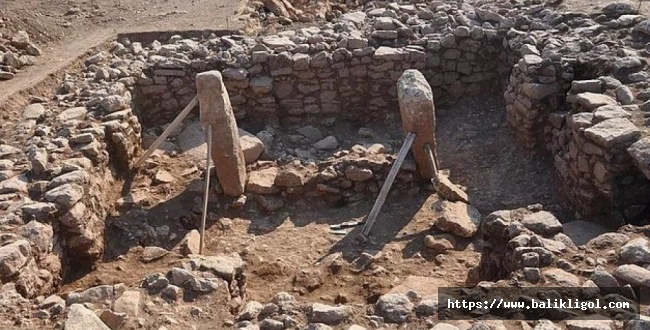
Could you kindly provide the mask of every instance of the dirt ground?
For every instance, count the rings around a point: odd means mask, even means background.
[[[7,81],[0,81],[0,104],[12,94],[28,87],[54,70],[65,65],[91,47],[99,45],[120,33],[154,31],[192,30],[197,29],[238,29],[242,24],[234,15],[241,2],[237,0],[152,0],[130,1],[94,0],[90,1],[72,0],[41,1],[37,0],[2,0],[0,6],[0,33],[10,35],[19,30],[27,31],[32,41],[36,42],[43,51],[43,55],[37,58],[36,65],[24,68],[15,78]]]

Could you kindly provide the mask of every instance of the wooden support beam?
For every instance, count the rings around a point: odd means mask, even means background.
[[[368,236],[373,225],[383,205],[402,164],[411,147],[416,137],[416,133],[409,132],[406,137],[404,142],[398,154],[397,158],[393,164],[389,173],[371,210],[361,233],[364,239]]]
[[[212,125],[208,124],[207,129],[207,138],[206,136],[207,146],[206,164],[205,175],[204,190],[203,205],[203,209],[200,232],[200,237],[199,254],[203,254],[203,251],[205,239],[205,232],[208,209],[208,205],[210,186],[210,177],[212,137]]]
[[[174,120],[167,128],[155,141],[149,148],[136,162],[133,167],[135,169],[139,168],[143,164],[145,160],[149,158],[154,151],[164,142],[171,133],[184,119],[198,103],[198,96],[195,96],[190,102],[183,110]]]
[[[436,157],[436,153],[433,152],[430,144],[426,144],[425,146],[425,150],[428,157],[429,163],[431,170],[434,174],[431,180],[435,188],[439,181],[439,174],[437,165],[438,163]]]

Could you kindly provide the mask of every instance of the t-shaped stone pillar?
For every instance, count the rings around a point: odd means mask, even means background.
[[[436,152],[435,129],[436,124],[435,117],[435,110],[432,90],[422,73],[416,70],[411,69],[403,72],[397,83],[398,100],[399,104],[403,130],[407,133],[411,132],[417,134],[411,148],[420,176],[424,179],[437,178],[436,170],[439,166]],[[436,169],[431,167],[426,148],[427,143],[430,147],[436,163]]]
[[[210,71],[197,74],[196,79],[196,85],[200,108],[200,118],[205,130],[210,124],[212,128],[212,147],[211,154],[222,189],[226,195],[237,197],[243,194],[246,181],[246,173],[244,156],[240,145],[236,121],[229,98],[228,93],[223,82],[222,76],[219,71]]]

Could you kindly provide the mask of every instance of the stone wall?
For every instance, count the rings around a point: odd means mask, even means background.
[[[543,148],[551,153],[564,192],[583,216],[601,216],[603,221],[616,226],[640,218],[650,200],[647,196],[650,183],[633,161],[627,151],[631,144],[638,140],[642,132],[630,119],[639,106],[629,105],[632,101],[630,89],[614,77],[604,76],[589,80],[573,80],[576,61],[561,59],[555,51],[547,50],[542,55],[530,44],[521,47],[522,59],[514,66],[510,84],[504,96],[508,105],[506,109],[508,122],[518,139],[528,147]]]
[[[608,57],[602,55],[611,49],[577,38],[558,38],[537,32],[458,26],[443,33],[432,31],[423,38],[409,40],[388,38],[390,21],[376,18],[369,34],[332,37],[314,32],[261,38],[247,43],[245,38],[233,36],[195,42],[177,40],[167,45],[153,45],[146,50],[150,56],[141,77],[134,85],[135,107],[144,125],[162,124],[171,121],[195,94],[194,79],[196,73],[214,69],[222,71],[237,118],[246,122],[293,124],[319,122],[330,117],[346,120],[389,122],[399,120],[395,82],[405,69],[419,69],[432,87],[437,105],[449,103],[471,93],[503,93],[506,105],[507,122],[517,139],[529,149],[549,152],[554,159],[562,189],[583,217],[601,216],[607,222],[618,224],[633,221],[643,215],[648,199],[644,197],[648,183],[643,166],[645,159],[633,159],[625,150],[642,135],[623,108],[635,112],[633,85],[639,82],[645,62],[634,56]],[[586,107],[575,100],[596,97],[585,93],[606,93],[610,108],[601,109]],[[598,143],[596,135],[619,134],[629,137]]]
[[[113,195],[106,189],[115,183],[115,177],[112,170],[125,174],[124,169],[129,168],[140,142],[140,126],[137,118],[128,107],[130,93],[123,83],[116,82],[105,82],[102,89],[96,89],[96,85],[85,85],[79,92],[87,97],[87,106],[62,109],[47,103],[34,103],[26,107],[20,122],[13,133],[17,141],[24,143],[23,150],[4,144],[0,144],[0,150],[11,150],[9,154],[1,152],[2,164],[11,176],[0,184],[0,191],[7,206],[0,215],[3,233],[3,242],[0,254],[14,258],[10,268],[0,273],[0,280],[4,283],[14,282],[19,293],[25,297],[31,298],[52,293],[66,274],[76,274],[102,257],[104,246],[104,220],[113,201],[109,200]],[[74,82],[80,84],[79,80],[71,77],[63,84],[68,86]],[[85,74],[94,70],[94,64],[88,63]],[[14,161],[7,161],[9,155]]]
[[[420,43],[404,47],[370,46],[367,38],[347,38],[340,40],[329,40],[334,46],[322,51],[323,37],[307,40],[311,44],[298,44],[287,38],[266,38],[246,52],[227,50],[237,59],[233,64],[230,57],[206,55],[205,61],[162,61],[151,63],[135,87],[136,102],[140,117],[145,125],[168,123],[195,95],[194,78],[197,72],[214,69],[222,70],[237,119],[268,122],[279,121],[286,124],[317,122],[328,116],[349,120],[372,121],[398,120],[396,81],[405,69],[417,69],[423,72],[433,89],[437,104],[454,100],[467,94],[498,91],[500,85],[492,83],[507,78],[507,58],[501,46],[502,35],[495,30],[491,30],[461,26],[449,35],[434,34]],[[183,46],[162,48],[157,53],[171,51],[183,53]]]

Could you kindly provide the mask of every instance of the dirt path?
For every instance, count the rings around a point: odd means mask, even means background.
[[[99,45],[120,33],[155,31],[167,31],[197,29],[235,29],[240,27],[241,23],[234,14],[240,5],[240,0],[194,0],[190,2],[181,0],[114,1],[110,0],[80,1],[66,1],[60,0],[44,2],[36,0],[9,0],[3,2],[0,16],[5,23],[0,32],[11,35],[15,31],[26,30],[34,41],[43,49],[43,55],[37,58],[36,65],[24,68],[14,79],[0,82],[0,105],[4,105],[5,101],[17,92],[27,89],[57,70],[64,68],[82,55],[87,49]]]

